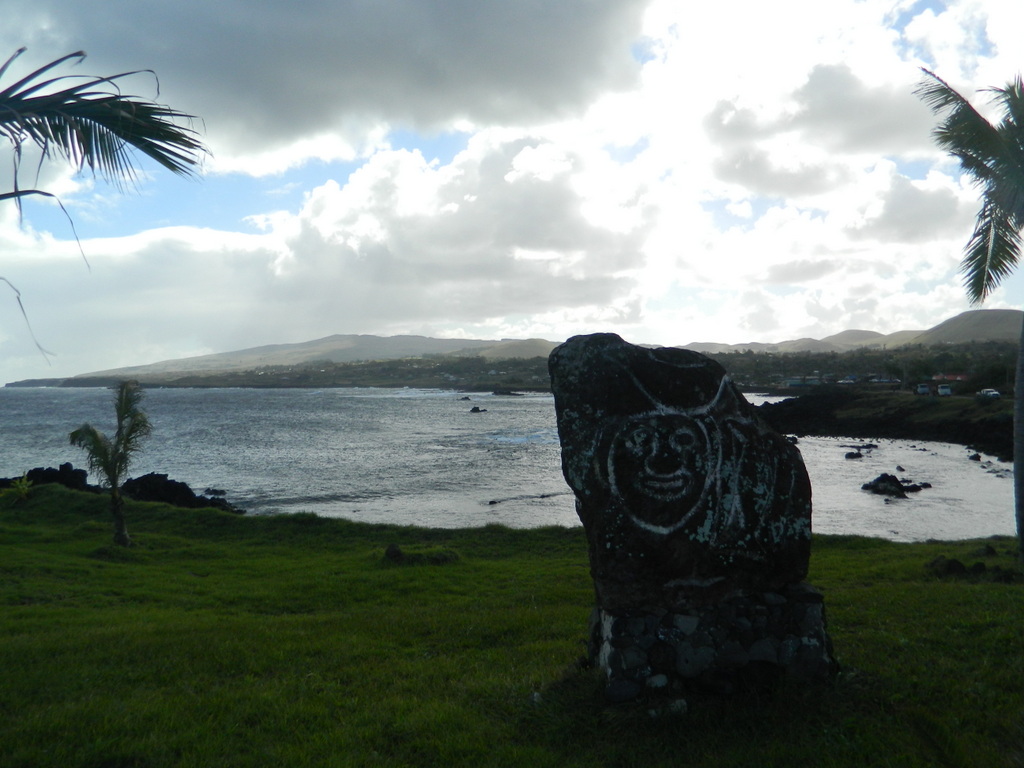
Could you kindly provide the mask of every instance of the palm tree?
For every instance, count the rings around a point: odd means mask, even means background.
[[[131,546],[123,512],[123,500],[120,489],[133,455],[141,450],[141,441],[151,434],[152,428],[147,416],[138,408],[144,394],[142,389],[136,381],[122,381],[115,394],[116,431],[113,440],[86,423],[69,434],[70,443],[86,451],[90,468],[101,475],[109,488],[111,508],[114,524],[114,543],[124,546]]]
[[[924,77],[915,92],[941,120],[933,134],[938,146],[958,159],[964,171],[981,190],[981,205],[972,235],[966,246],[961,266],[966,291],[971,304],[980,304],[1016,267],[1021,255],[1021,231],[1024,226],[1024,83],[1019,75],[1004,87],[988,89],[1001,120],[995,125],[981,115],[965,98],[935,74],[924,68]],[[1014,473],[1015,511],[1021,561],[1024,565],[1024,329],[1022,325],[1014,391]]]

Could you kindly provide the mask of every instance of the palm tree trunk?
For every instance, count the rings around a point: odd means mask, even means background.
[[[1024,565],[1024,323],[1022,323],[1021,339],[1018,350],[1014,387],[1014,459],[1013,463],[1016,525],[1019,549],[1018,554],[1021,564]]]
[[[123,499],[117,486],[111,488],[111,510],[114,522],[114,543],[118,545],[127,547],[131,546],[131,540],[127,531],[125,517],[123,511]]]

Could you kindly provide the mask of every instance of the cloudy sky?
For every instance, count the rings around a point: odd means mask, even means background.
[[[0,207],[0,275],[16,287],[32,325],[28,331],[12,289],[0,282],[0,383],[351,333],[560,340],[576,333],[613,330],[632,342],[657,343],[779,341],[857,328],[885,332],[929,327],[968,308],[956,270],[977,210],[977,193],[931,143],[932,117],[913,93],[924,65],[983,105],[983,87],[1003,85],[1024,66],[1024,4],[1016,0],[734,0],[690,4],[672,0],[174,0],[0,0],[0,60],[27,46],[0,86],[60,55],[82,49],[89,57],[61,73],[103,75],[143,69],[126,90],[194,115],[210,152],[197,179],[185,180],[141,162],[144,176],[127,192],[62,166],[23,164],[21,182],[58,194],[75,225],[42,199]],[[1024,305],[1023,276],[1009,280],[985,306]],[[10,162],[2,162],[0,184],[11,189]]]

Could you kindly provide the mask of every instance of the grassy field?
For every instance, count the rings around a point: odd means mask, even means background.
[[[640,708],[603,706],[598,676],[579,666],[592,595],[581,529],[511,530],[499,527],[452,531],[373,526],[307,516],[253,518],[130,502],[126,513],[135,548],[114,547],[104,498],[43,485],[21,500],[0,499],[0,767],[127,768],[266,766],[559,766],[1024,766],[1024,586],[968,577],[946,581],[929,574],[925,565],[940,555],[1013,568],[1012,539],[912,545],[849,537],[816,537],[810,580],[824,591],[841,675],[828,689],[781,690],[769,699],[694,699],[684,716],[652,718]],[[388,544],[398,544],[407,556],[401,564],[383,557]],[[986,543],[998,554],[981,556]]]

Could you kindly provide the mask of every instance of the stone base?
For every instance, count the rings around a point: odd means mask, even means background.
[[[606,695],[610,701],[619,703],[650,697],[679,697],[691,693],[731,693],[745,691],[767,691],[784,680],[812,683],[825,682],[837,671],[828,635],[822,594],[805,582],[774,592],[736,592],[713,604],[677,607],[674,611],[659,610],[609,611],[596,607],[591,618],[591,661],[607,675]]]

